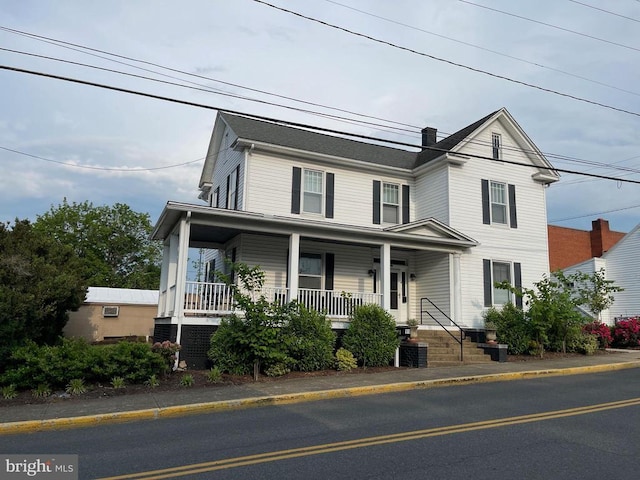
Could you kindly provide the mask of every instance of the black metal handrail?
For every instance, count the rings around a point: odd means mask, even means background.
[[[434,303],[427,297],[423,297],[420,301],[420,324],[423,324],[423,315],[425,313],[449,334],[454,340],[460,344],[460,361],[463,362],[463,348],[464,332],[462,328],[452,319],[445,313]],[[423,306],[426,300],[452,324],[459,329],[460,335],[459,339],[452,333],[435,317],[427,310]]]

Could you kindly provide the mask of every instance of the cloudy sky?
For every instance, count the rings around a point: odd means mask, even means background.
[[[269,0],[274,5],[386,42],[382,43],[300,17],[252,0],[110,1],[58,0],[54,2],[0,0],[0,65],[68,77],[229,109],[419,144],[419,129],[428,125],[447,135],[504,106],[557,168],[640,181],[640,1],[636,0],[468,0]],[[214,111],[0,69],[0,221],[35,217],[63,201],[90,201],[97,205],[124,202],[156,220],[167,200],[197,202],[197,185],[215,116]],[[640,184],[566,174],[548,190],[548,222],[587,230],[597,217],[608,218],[613,230],[630,231],[640,220]],[[365,118],[334,109],[376,117],[369,125],[321,116],[318,112],[358,120]],[[145,77],[138,78],[70,63],[75,62]],[[536,88],[501,79],[498,75],[529,84]],[[52,57],[68,63],[34,56]]]

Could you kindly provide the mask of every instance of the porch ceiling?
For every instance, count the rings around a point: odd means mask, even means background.
[[[224,243],[241,233],[250,233],[280,236],[288,236],[292,233],[298,233],[302,237],[311,238],[321,241],[328,241],[361,245],[379,246],[385,243],[390,243],[392,247],[416,250],[427,250],[449,252],[458,252],[477,245],[475,241],[469,237],[457,238],[453,236],[444,237],[433,237],[404,232],[389,231],[368,227],[359,227],[328,222],[223,209],[191,204],[168,202],[160,217],[151,236],[152,240],[163,240],[169,237],[183,218],[189,219],[191,226],[191,234],[190,243],[202,244],[207,243]]]

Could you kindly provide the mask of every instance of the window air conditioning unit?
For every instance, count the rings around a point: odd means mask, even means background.
[[[119,306],[103,306],[102,309],[103,317],[118,317],[119,315]]]

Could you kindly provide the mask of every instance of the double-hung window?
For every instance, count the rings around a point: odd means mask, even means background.
[[[233,170],[227,178],[227,188],[226,209],[238,210],[238,198],[239,176],[239,166]]]
[[[303,194],[303,212],[322,214],[323,184],[323,172],[320,171],[304,169]]]
[[[399,186],[395,184],[383,183],[382,215],[384,223],[391,223],[395,224],[399,223]]]
[[[517,289],[521,289],[522,285],[522,268],[521,263],[499,260],[483,259],[483,266],[484,288],[484,303],[485,307],[498,306],[504,305],[510,302],[514,302],[517,307],[522,308],[522,296],[514,295],[508,290],[499,288],[495,285],[506,281]]]
[[[321,254],[301,253],[299,260],[299,288],[315,289],[320,290],[322,287],[322,258]]]
[[[498,182],[491,181],[490,184],[491,212],[491,223],[507,224],[507,201],[506,184]]]
[[[502,139],[500,133],[492,133],[492,158],[495,160],[502,160]]]

